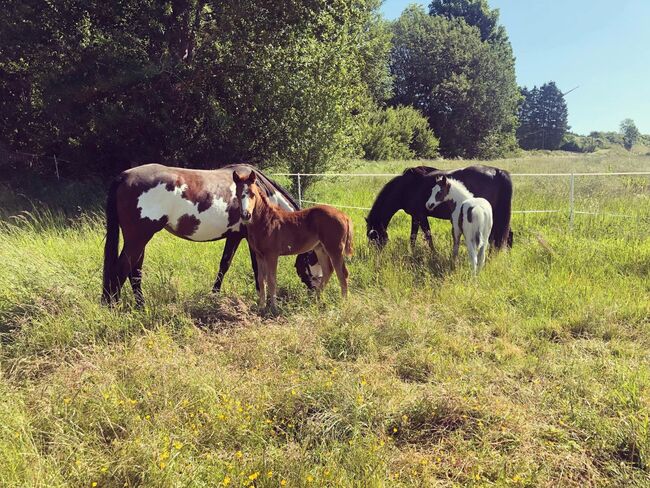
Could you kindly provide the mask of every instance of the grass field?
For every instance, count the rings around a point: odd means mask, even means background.
[[[514,215],[515,248],[491,257],[483,274],[473,282],[464,259],[453,267],[448,222],[431,221],[437,251],[432,255],[420,240],[414,254],[407,250],[409,220],[400,212],[391,225],[389,246],[379,255],[367,247],[363,211],[349,210],[355,224],[355,255],[350,261],[351,297],[342,303],[335,279],[319,304],[308,294],[294,273],[292,257],[280,261],[280,316],[271,319],[257,314],[248,254],[243,244],[225,281],[222,296],[209,295],[224,243],[194,244],[160,233],[147,248],[144,283],[148,309],[135,311],[129,289],[123,306],[113,311],[99,306],[103,230],[102,197],[96,184],[32,182],[18,194],[7,186],[0,187],[0,364],[0,486],[86,487],[183,486],[649,486],[650,477],[650,177],[576,177],[575,209],[623,214],[629,218],[576,215],[572,233],[568,222],[568,178],[515,178],[515,209],[559,209],[561,214]],[[650,171],[650,156],[602,151],[594,155],[534,154],[492,163],[514,172]],[[387,177],[323,179],[308,190],[305,199],[368,207]],[[410,163],[360,164],[354,172],[399,172]],[[465,165],[463,161],[432,162],[445,169]]]

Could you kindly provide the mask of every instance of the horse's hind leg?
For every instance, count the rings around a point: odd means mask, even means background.
[[[322,277],[318,291],[319,294],[324,289],[328,282],[333,270],[332,267],[332,263],[328,254],[320,244],[313,249],[317,256],[319,265],[320,265],[323,273]]]
[[[347,297],[348,293],[348,285],[347,281],[349,274],[345,264],[344,258],[342,253],[334,254],[329,256],[340,283],[341,291],[343,298]]]
[[[128,277],[133,291],[137,308],[144,308],[144,297],[141,284],[142,282],[142,270],[144,255],[144,248],[139,259],[134,266],[130,273]]]
[[[226,239],[226,242],[220,264],[219,270],[214,284],[211,292],[217,293],[220,292],[223,280],[223,279],[231,264],[234,255],[237,250],[243,236],[231,236]],[[254,264],[254,269],[257,267]],[[257,278],[256,281],[255,279],[257,288]],[[253,256],[252,252],[250,256]]]

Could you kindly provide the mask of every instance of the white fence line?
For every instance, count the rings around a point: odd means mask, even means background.
[[[601,215],[620,218],[635,218],[635,216],[630,215],[601,212],[591,212],[575,210],[574,198],[575,182],[575,176],[650,176],[650,171],[636,171],[634,172],[618,172],[606,173],[602,172],[586,173],[510,173],[510,176],[519,177],[570,177],[569,204],[569,229],[573,231],[574,215]],[[403,173],[289,173],[276,173],[272,176],[296,177],[299,204],[302,208],[303,203],[319,205],[332,205],[340,208],[369,211],[370,207],[362,207],[327,203],[308,200],[303,200],[302,193],[301,177],[393,177],[401,175]],[[563,213],[563,210],[515,210],[510,213],[514,214],[538,214]]]

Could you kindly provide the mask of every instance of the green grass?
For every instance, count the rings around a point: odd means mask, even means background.
[[[122,305],[113,311],[99,306],[103,221],[96,185],[49,185],[29,190],[29,200],[2,187],[0,242],[0,486],[225,486],[373,486],[648,486],[650,479],[650,177],[576,178],[576,209],[632,215],[628,218],[576,215],[573,232],[568,229],[568,179],[515,179],[515,209],[559,209],[559,214],[514,216],[515,248],[490,257],[486,270],[473,282],[463,253],[455,267],[450,258],[449,222],[431,221],[437,251],[432,255],[421,240],[414,254],[407,250],[409,220],[400,212],[391,225],[389,246],[378,255],[365,244],[364,211],[349,210],[355,224],[355,256],[349,261],[351,298],[342,303],[334,280],[319,304],[308,294],[293,271],[293,259],[280,260],[280,316],[273,318],[258,315],[248,255],[243,244],[225,281],[222,296],[209,295],[224,243],[193,244],[164,233],[156,236],[146,251],[144,287],[148,308],[135,311],[130,289]],[[515,172],[650,171],[650,157],[613,151],[584,156],[533,154],[493,163]],[[367,207],[387,178],[376,178],[320,180],[304,198]],[[354,171],[396,172],[413,163],[360,164]],[[467,163],[460,161],[432,162],[447,169]]]

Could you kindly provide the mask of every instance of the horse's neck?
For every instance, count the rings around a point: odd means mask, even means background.
[[[381,201],[377,200],[368,217],[369,221],[380,224],[384,227],[387,227],[392,218],[398,211],[404,207],[404,202],[403,193],[399,187],[395,186],[388,192],[380,194]]]
[[[473,194],[467,189],[463,183],[456,180],[447,180],[450,181],[450,188],[448,196],[448,199],[453,201],[459,204],[468,199],[473,197]]]

